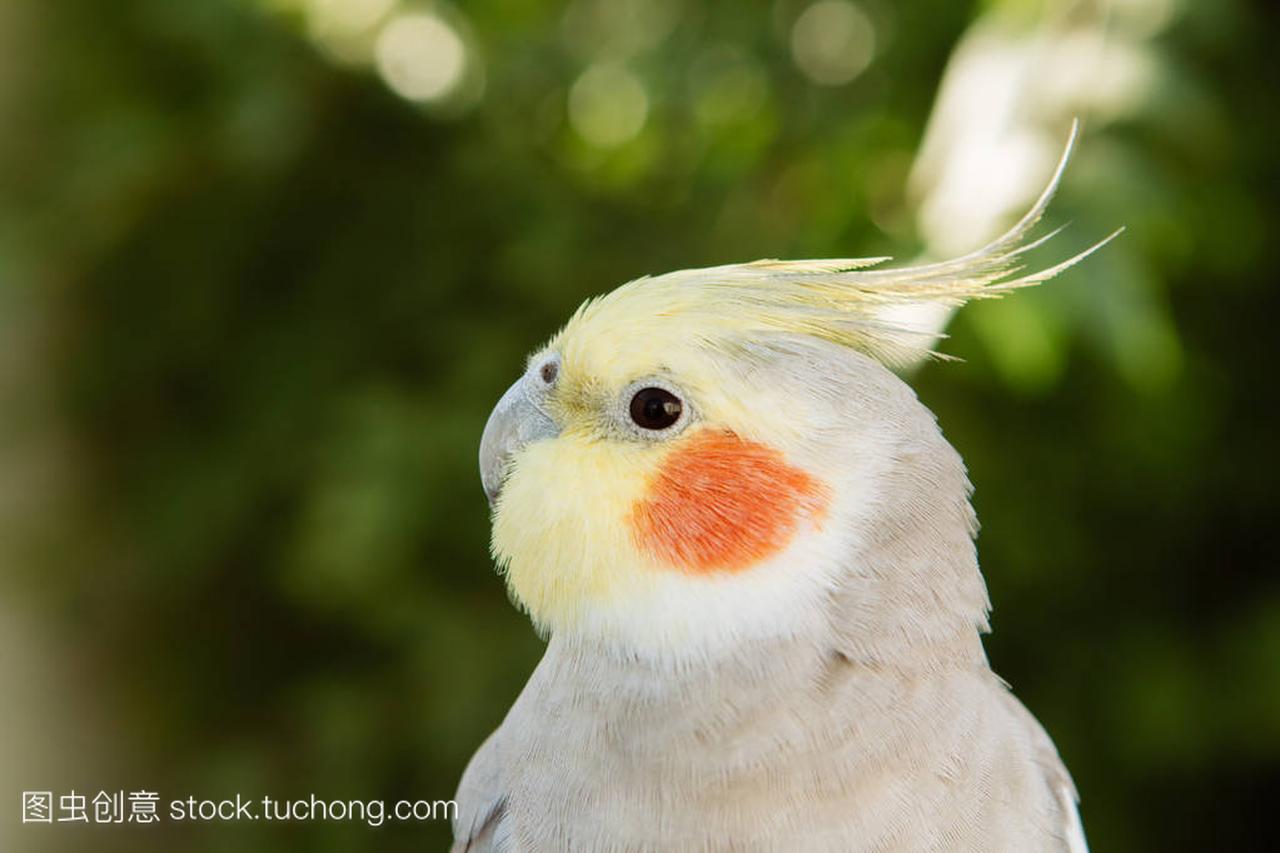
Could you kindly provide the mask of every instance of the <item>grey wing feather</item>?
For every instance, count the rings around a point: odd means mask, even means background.
[[[451,853],[496,853],[507,849],[507,838],[501,827],[505,811],[506,792],[503,777],[505,762],[499,728],[488,737],[473,757],[464,773],[455,797],[458,809],[453,829],[455,838]]]
[[[1078,808],[1078,795],[1075,786],[1052,741],[1041,725],[1024,705],[1009,691],[1002,695],[1006,703],[1021,720],[1030,733],[1035,750],[1034,759],[1044,773],[1057,798],[1064,823],[1062,834],[1069,853],[1089,853]]]

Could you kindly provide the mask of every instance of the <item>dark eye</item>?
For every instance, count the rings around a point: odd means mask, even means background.
[[[648,387],[640,390],[634,395],[630,403],[630,416],[637,425],[647,430],[661,430],[670,427],[679,420],[683,406],[679,398],[665,389],[653,387]]]

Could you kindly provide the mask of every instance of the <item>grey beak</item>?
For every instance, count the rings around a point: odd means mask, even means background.
[[[558,436],[559,428],[549,415],[542,409],[539,390],[527,374],[512,385],[504,394],[494,408],[483,431],[479,453],[479,461],[482,484],[490,505],[494,504],[501,490],[510,456],[532,441]]]

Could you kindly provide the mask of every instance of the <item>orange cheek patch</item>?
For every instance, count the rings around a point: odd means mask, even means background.
[[[637,545],[661,561],[694,573],[743,570],[782,549],[791,539],[804,519],[821,518],[829,501],[826,487],[819,481],[787,463],[778,451],[759,443],[742,440],[730,432],[709,431],[695,435],[673,450],[662,463],[645,496],[632,507],[631,521]]]

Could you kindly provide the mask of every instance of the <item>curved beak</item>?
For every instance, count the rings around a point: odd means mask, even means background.
[[[522,377],[506,391],[494,408],[485,426],[480,444],[479,461],[482,484],[487,498],[491,506],[495,503],[501,490],[510,457],[521,448],[534,441],[556,437],[559,433],[559,427],[534,399],[526,377]]]

